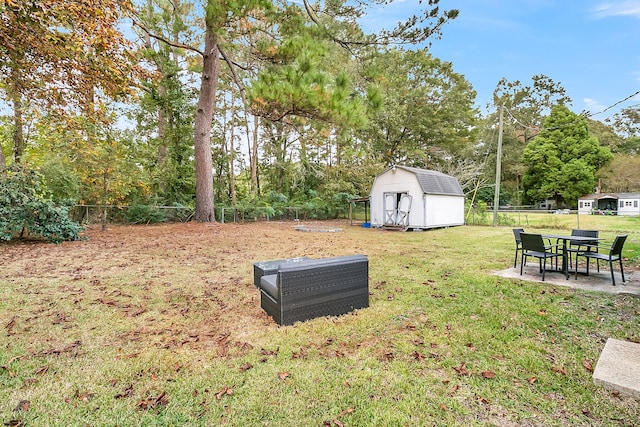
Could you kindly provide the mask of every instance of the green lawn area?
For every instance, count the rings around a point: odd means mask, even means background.
[[[639,298],[590,292],[497,277],[492,272],[512,266],[514,251],[512,225],[539,232],[577,229],[577,215],[521,214],[504,215],[501,227],[466,226],[420,232],[388,232],[331,222],[344,231],[335,233],[302,233],[294,230],[295,223],[183,224],[89,229],[87,240],[56,245],[29,242],[0,245],[0,420],[7,425],[46,426],[405,426],[450,425],[491,426],[640,425],[639,402],[593,385],[591,372],[608,337],[640,343]],[[370,258],[370,307],[338,318],[321,318],[280,328],[260,309],[258,290],[253,286],[252,262],[296,256],[326,257],[364,252]],[[626,271],[636,274],[640,252],[640,218],[580,216],[580,228],[596,228],[610,242],[617,233],[630,233],[624,250]]]

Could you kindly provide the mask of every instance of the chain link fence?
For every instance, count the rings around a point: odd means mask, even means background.
[[[123,206],[115,205],[75,205],[69,209],[69,214],[72,220],[82,224],[110,223],[131,224],[144,224],[168,222],[186,222],[193,219],[194,209],[186,206],[164,206],[142,205]],[[281,207],[277,208],[269,207],[259,207],[239,208],[216,206],[214,210],[216,220],[222,223],[266,221],[300,221],[311,220],[344,219],[348,218],[348,207],[333,210],[308,208],[297,206]]]

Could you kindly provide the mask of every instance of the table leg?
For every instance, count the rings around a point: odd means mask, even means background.
[[[567,245],[566,240],[563,239],[563,248],[562,246],[563,254],[563,271],[565,275],[565,279],[567,279],[567,281],[569,277],[568,262],[568,256]]]

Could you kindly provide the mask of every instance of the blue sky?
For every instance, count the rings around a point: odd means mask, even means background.
[[[524,85],[530,85],[532,75],[543,74],[562,84],[573,101],[571,108],[576,114],[585,111],[597,113],[640,90],[640,0],[440,0],[441,9],[459,9],[460,16],[444,26],[442,38],[433,40],[429,51],[438,58],[452,62],[455,71],[465,76],[477,92],[477,104],[484,111],[499,80],[503,77],[510,81],[520,80]],[[418,9],[418,0],[397,0],[379,16],[370,16],[369,26],[389,26]],[[602,120],[623,108],[640,104],[640,95],[600,114],[595,114],[592,118]]]

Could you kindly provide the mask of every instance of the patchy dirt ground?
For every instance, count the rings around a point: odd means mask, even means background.
[[[276,324],[260,308],[259,293],[253,284],[253,263],[257,261],[299,256],[324,257],[363,252],[363,247],[351,236],[349,223],[313,223],[314,232],[297,232],[298,223],[269,222],[246,224],[223,224],[180,223],[154,226],[110,226],[103,232],[99,226],[90,226],[83,234],[84,240],[56,245],[31,241],[11,242],[0,246],[2,267],[0,279],[15,283],[13,333],[20,331],[27,336],[39,324],[63,324],[72,329],[76,317],[92,316],[99,311],[94,328],[104,328],[104,345],[126,346],[138,342],[140,346],[153,345],[163,348],[176,347],[216,347],[219,352],[227,352],[232,342],[241,345],[250,336]],[[33,344],[32,353],[52,351],[69,346],[69,342],[56,342],[53,337],[50,343]],[[321,232],[325,230],[344,230],[340,232]],[[110,330],[109,324],[121,325]],[[24,305],[28,294],[28,307]]]

